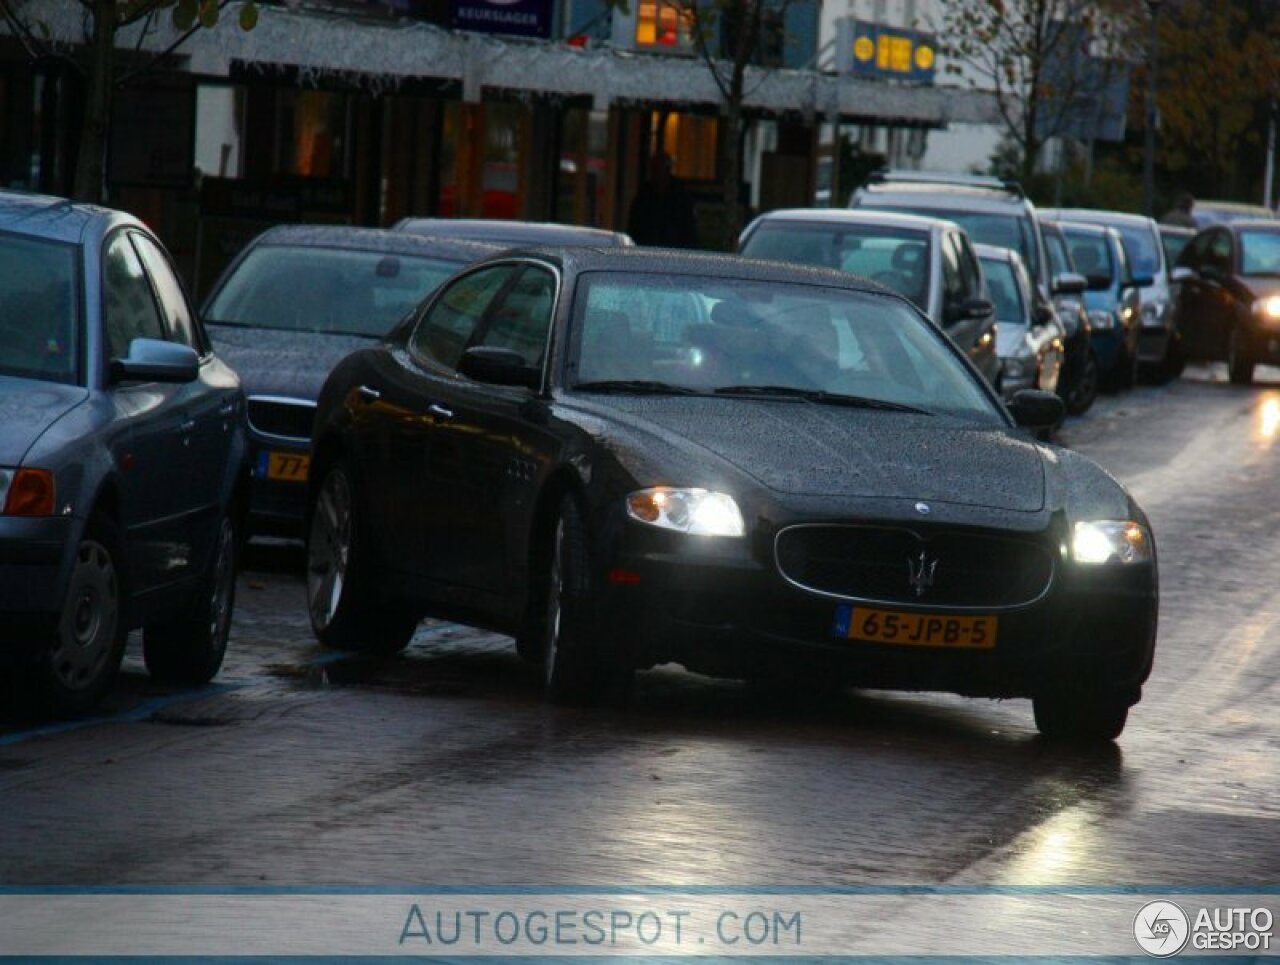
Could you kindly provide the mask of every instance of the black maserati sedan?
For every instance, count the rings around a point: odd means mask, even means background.
[[[486,258],[446,283],[383,342],[350,355],[330,375],[319,398],[309,489],[308,602],[314,633],[325,646],[392,652],[406,645],[424,614],[511,633],[522,655],[541,664],[548,698],[576,702],[626,693],[636,670],[672,660],[698,672],[756,680],[840,680],[861,686],[1033,699],[1037,726],[1048,736],[1107,740],[1118,736],[1151,668],[1157,617],[1156,554],[1149,522],[1129,494],[1099,467],[1072,451],[1034,441],[1031,434],[1061,420],[1063,403],[1051,394],[1027,390],[1005,404],[940,329],[898,294],[843,272],[745,259],[649,249],[535,248]]]

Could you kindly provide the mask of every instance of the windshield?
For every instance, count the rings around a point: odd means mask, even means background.
[[[1153,277],[1161,270],[1159,240],[1152,229],[1145,225],[1117,224],[1113,226],[1120,232],[1127,257],[1131,274],[1136,277]]]
[[[581,276],[574,299],[574,335],[569,364],[569,384],[583,390],[647,391],[715,393],[727,390],[775,397],[790,389],[816,396],[837,396],[1001,423],[990,397],[944,342],[944,337],[904,303],[886,296],[803,284],[757,282],[717,277],[589,272]]]
[[[1034,276],[1038,277],[1040,271],[1039,258],[1027,218],[1013,215],[931,207],[915,207],[905,204],[894,203],[890,204],[871,202],[877,207],[891,208],[896,211],[949,220],[959,224],[966,232],[974,243],[985,244],[1017,251]]]
[[[1111,248],[1103,234],[1099,232],[1077,230],[1069,227],[1064,229],[1064,233],[1069,243],[1073,262],[1079,272],[1092,282],[1099,279],[1106,279],[1109,283],[1115,279],[1116,273]]]
[[[1185,234],[1161,231],[1161,238],[1165,253],[1167,264],[1172,265],[1176,264],[1183,250],[1190,241],[1194,235],[1190,233]]]
[[[1280,275],[1280,231],[1246,230],[1239,232],[1241,275]]]
[[[18,376],[71,384],[78,382],[78,309],[77,248],[73,245],[0,233],[0,374]]]
[[[837,269],[869,278],[905,296],[926,312],[929,271],[929,240],[927,232],[917,230],[867,225],[772,223],[765,222],[753,233],[742,248],[742,254],[753,257],[781,260]]]
[[[456,262],[401,254],[332,248],[261,245],[250,251],[210,302],[204,313],[206,322],[268,329],[380,337],[460,266]]]
[[[997,321],[1021,324],[1026,324],[1027,320],[1023,305],[1020,289],[1011,263],[1007,259],[982,258],[981,263],[987,282],[991,298],[994,303]]]

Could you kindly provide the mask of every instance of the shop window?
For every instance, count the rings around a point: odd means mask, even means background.
[[[566,110],[562,116],[556,206],[556,220],[563,223],[602,226],[605,202],[608,136],[608,112],[577,108]]]
[[[287,90],[278,92],[277,108],[276,169],[278,173],[320,178],[342,178],[348,175],[349,129],[349,100],[347,95],[322,91],[299,91]]]
[[[246,102],[246,89],[241,86],[211,85],[198,85],[196,95],[196,135],[195,164],[203,175],[222,178],[239,178],[243,176],[243,168]]]
[[[671,157],[673,175],[685,180],[713,180],[716,176],[717,119],[684,113],[654,114],[654,124],[659,136],[659,143],[666,154]]]

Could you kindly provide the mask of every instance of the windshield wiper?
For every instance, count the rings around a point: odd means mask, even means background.
[[[631,380],[603,380],[580,382],[573,385],[571,389],[589,392],[636,394],[689,395],[700,395],[705,394],[698,390],[687,387],[660,381],[633,379]]]
[[[931,415],[927,410],[888,400],[782,385],[736,385],[718,387],[713,391],[718,395],[747,396],[791,398],[824,404]]]

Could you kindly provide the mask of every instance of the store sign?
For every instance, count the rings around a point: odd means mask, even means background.
[[[844,18],[837,22],[837,69],[841,72],[867,77],[892,78],[923,84],[933,84],[936,72],[937,45],[934,35],[905,28],[890,27],[869,22]]]
[[[550,0],[450,0],[450,25],[456,29],[478,32],[549,38],[552,30],[552,8]]]

